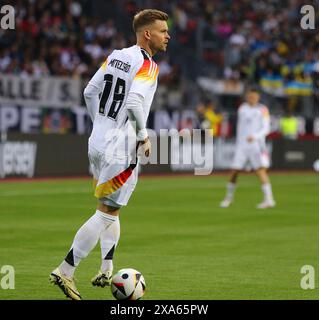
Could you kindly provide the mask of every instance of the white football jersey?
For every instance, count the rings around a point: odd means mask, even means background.
[[[92,134],[89,139],[89,144],[99,151],[103,152],[111,146],[117,146],[123,142],[119,141],[119,136],[115,130],[120,130],[126,134],[135,132],[128,119],[126,106],[125,105],[129,92],[140,94],[144,99],[143,105],[144,117],[146,123],[157,86],[157,78],[159,70],[157,65],[146,51],[135,44],[134,46],[120,50],[114,50],[92,78],[89,83],[100,90],[100,101],[94,117]]]
[[[270,118],[268,108],[262,104],[258,104],[254,106],[250,106],[247,102],[240,105],[238,110],[237,131],[237,145],[249,145],[247,138],[250,136],[254,137],[254,143],[265,144],[265,140],[266,136],[270,133]]]

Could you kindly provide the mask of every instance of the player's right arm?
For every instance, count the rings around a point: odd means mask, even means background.
[[[107,64],[107,60],[106,60],[91,79],[87,85],[84,90],[84,97],[86,104],[88,112],[93,123],[96,113],[98,112],[99,102],[99,96],[103,89],[105,71],[106,71]]]
[[[261,127],[259,131],[254,133],[253,138],[256,140],[264,138],[270,133],[270,117],[269,110],[266,106],[262,106],[260,110],[261,118]]]

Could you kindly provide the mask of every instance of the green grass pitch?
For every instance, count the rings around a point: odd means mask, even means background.
[[[278,174],[274,173],[271,177],[277,208],[263,211],[254,208],[262,197],[257,178],[252,175],[240,175],[235,203],[228,209],[219,209],[219,203],[225,192],[226,176],[214,175],[204,177],[188,176],[171,176],[159,178],[141,178],[128,206],[121,211],[121,239],[114,258],[115,270],[131,267],[141,271],[146,279],[147,291],[143,299],[319,299],[319,174],[297,173]],[[58,265],[67,253],[76,231],[94,212],[96,202],[92,194],[91,183],[89,179],[21,182],[0,182],[0,266],[11,265],[15,267],[15,290],[0,289],[0,299],[66,299],[59,289],[48,282],[49,273]],[[113,299],[109,288],[104,289],[92,287],[90,280],[100,266],[100,251],[98,245],[78,268],[76,274],[78,288],[84,299]],[[316,270],[314,290],[304,290],[300,288],[301,275],[300,270],[303,265],[312,265]]]

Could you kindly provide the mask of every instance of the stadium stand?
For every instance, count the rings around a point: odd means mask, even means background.
[[[16,31],[0,30],[0,73],[17,75],[21,77],[66,76],[72,78],[80,78],[85,83],[113,49],[133,44],[135,40],[130,21],[133,14],[141,8],[154,7],[170,13],[169,27],[173,40],[170,45],[168,58],[161,56],[156,58],[160,66],[160,86],[153,106],[154,110],[180,111],[186,109],[196,110],[197,106],[207,100],[213,100],[219,109],[232,117],[241,101],[241,95],[232,93],[232,86],[258,84],[264,92],[263,98],[273,114],[283,115],[287,111],[303,117],[308,124],[305,130],[312,134],[313,128],[311,122],[318,112],[319,62],[319,39],[315,31],[300,32],[300,8],[305,2],[300,0],[266,1],[218,1],[214,0],[186,1],[141,0],[133,1],[122,0],[118,1],[60,0],[19,0],[6,2],[15,6],[16,14]],[[199,77],[210,79],[221,79],[227,88],[217,93],[199,84]]]

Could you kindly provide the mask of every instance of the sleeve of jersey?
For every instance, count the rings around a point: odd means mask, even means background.
[[[91,79],[87,85],[84,90],[84,98],[86,103],[87,109],[93,123],[96,114],[98,110],[99,100],[99,95],[103,89],[104,79],[104,75],[106,70],[107,64],[107,58],[106,60],[97,71]]]
[[[137,72],[133,80],[130,90],[130,92],[140,94],[144,99],[148,92],[154,84],[156,82],[159,70],[157,64],[153,61],[146,59],[145,59],[142,65],[138,71]]]
[[[270,117],[269,112],[267,107],[263,107],[261,110],[262,121],[262,125],[261,130],[255,133],[254,136],[255,139],[264,138],[270,133]]]

